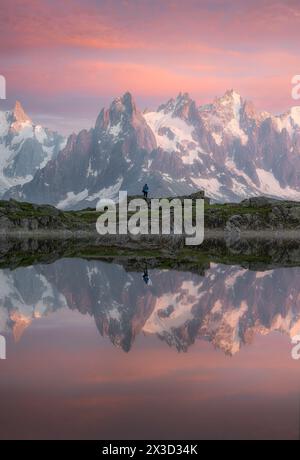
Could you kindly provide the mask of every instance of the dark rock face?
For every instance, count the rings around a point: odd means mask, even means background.
[[[32,182],[23,186],[22,194],[29,198],[29,201],[41,203],[52,203],[59,202],[61,197],[65,195],[68,190],[73,190],[75,195],[78,189],[81,191],[86,179],[85,171],[88,169],[89,155],[91,151],[93,142],[93,132],[84,130],[77,135],[71,135],[68,140],[66,147],[60,152],[56,158],[47,163],[46,167],[37,172]],[[16,189],[15,195],[12,193],[13,196],[19,197]],[[35,199],[36,195],[40,198]],[[55,176],[55,181],[52,180]]]
[[[70,136],[66,147],[42,169],[37,171],[31,182],[11,188],[4,197],[41,203],[49,203],[67,209],[77,209],[96,205],[100,198],[116,198],[120,189],[134,195],[140,193],[144,183],[148,183],[151,196],[184,195],[203,189],[209,197],[217,201],[237,201],[252,196],[263,195],[285,199],[300,200],[300,108],[295,107],[285,114],[276,117],[264,112],[257,112],[253,105],[231,89],[211,104],[198,107],[186,92],[162,105],[155,111],[142,113],[138,110],[130,92],[114,100],[109,108],[101,110],[93,129]],[[31,147],[33,157],[30,161],[34,166],[37,162],[34,151]],[[19,172],[23,166],[18,159],[16,167]],[[19,117],[23,120],[24,116],[20,111]],[[11,167],[6,172],[10,174]]]

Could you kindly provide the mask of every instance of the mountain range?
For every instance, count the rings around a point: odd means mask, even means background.
[[[163,104],[154,111],[139,111],[130,92],[115,99],[107,109],[102,109],[93,128],[71,135],[65,142],[61,136],[32,123],[18,103],[14,111],[0,114],[1,192],[5,199],[11,198],[43,204],[51,204],[64,209],[80,209],[86,207],[95,207],[100,198],[116,198],[119,190],[126,190],[133,195],[141,193],[143,183],[148,182],[151,196],[184,195],[203,188],[208,197],[215,201],[239,201],[250,196],[262,195],[293,200],[300,200],[300,107],[294,107],[284,114],[276,116],[266,112],[257,111],[252,104],[231,89],[210,104],[199,106],[185,92]]]
[[[36,172],[46,166],[49,160],[55,157],[65,144],[63,136],[33,123],[30,118],[25,112],[19,101],[17,101],[12,111],[0,112],[0,195],[3,195],[8,190],[17,185],[21,186],[32,180]]]

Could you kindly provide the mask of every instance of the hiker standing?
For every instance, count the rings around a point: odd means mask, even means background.
[[[144,186],[142,191],[143,191],[144,198],[146,198],[147,200],[149,188],[147,184],[147,182]]]

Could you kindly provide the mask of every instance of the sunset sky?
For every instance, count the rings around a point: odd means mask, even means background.
[[[108,104],[113,98],[127,91],[132,92],[140,108],[153,108],[181,91],[186,91],[200,104],[205,103],[233,88],[246,98],[253,100],[258,108],[276,113],[285,111],[296,102],[291,99],[291,80],[293,75],[300,74],[300,0],[281,1],[271,0],[185,0],[25,0],[0,0],[0,73],[7,79],[7,101],[1,101],[1,108],[11,108],[16,99],[20,100],[34,120],[64,132],[92,126],[101,107]]]

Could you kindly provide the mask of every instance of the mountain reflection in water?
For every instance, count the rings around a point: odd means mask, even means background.
[[[115,263],[79,259],[60,259],[54,263],[0,271],[0,331],[7,339],[7,360],[0,362],[1,438],[59,438],[70,437],[103,439],[126,438],[190,439],[211,438],[294,438],[298,436],[298,402],[300,383],[300,363],[291,359],[291,337],[300,332],[300,267],[277,268],[255,271],[237,266],[212,263],[198,272],[145,267],[138,270],[125,262]],[[145,283],[145,271],[151,280]]]

